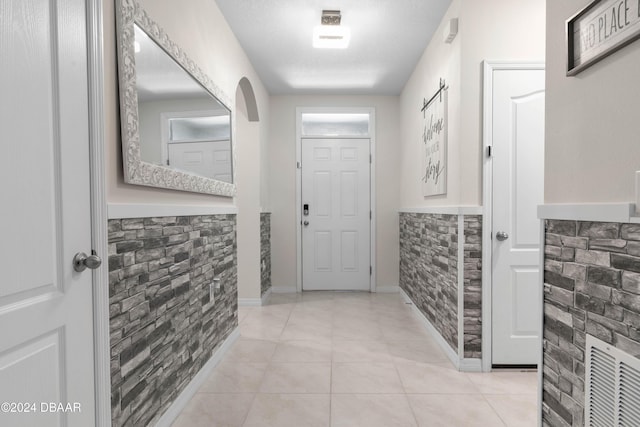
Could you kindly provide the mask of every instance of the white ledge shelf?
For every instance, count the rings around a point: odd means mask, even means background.
[[[425,207],[402,208],[398,211],[401,213],[417,213],[432,214],[455,215],[483,215],[483,206],[434,206],[432,207],[428,206]]]
[[[121,204],[113,203],[108,205],[108,219],[138,218],[160,217],[175,216],[188,216],[211,215],[237,214],[238,210],[236,206],[228,206],[172,205],[146,204]]]
[[[640,218],[636,213],[636,205],[633,203],[604,203],[602,204],[550,204],[538,206],[538,218],[543,219],[566,220],[608,222],[631,223],[640,223]]]

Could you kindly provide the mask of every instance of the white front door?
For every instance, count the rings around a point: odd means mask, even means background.
[[[85,0],[3,0],[0,15],[0,122],[2,153],[0,172],[0,269],[2,275],[0,289],[0,426],[90,426],[95,424],[92,289],[92,270],[76,273],[71,262],[77,252],[91,253],[91,246],[86,17]]]
[[[370,139],[302,139],[302,201],[303,207],[302,222],[302,258],[303,290],[370,290]]]
[[[492,235],[492,365],[535,365],[539,358],[539,334],[542,303],[539,299],[540,275],[540,224],[537,218],[537,206],[543,203],[544,187],[544,70],[500,70],[493,71],[493,140],[492,144],[493,172]]]

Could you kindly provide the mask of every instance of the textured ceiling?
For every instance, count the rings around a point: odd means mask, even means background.
[[[361,94],[396,95],[401,92],[449,5],[451,0],[215,0],[269,92],[273,94]],[[342,13],[342,25],[351,27],[351,43],[347,49],[313,49],[312,44],[312,33],[315,26],[320,24],[322,9],[339,9]]]

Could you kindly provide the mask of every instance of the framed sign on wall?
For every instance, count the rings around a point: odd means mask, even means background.
[[[423,116],[422,149],[421,177],[423,190],[424,197],[447,194],[447,133],[448,123],[447,114],[448,102],[447,98],[448,91],[442,80],[440,88],[430,101],[425,103],[422,109]]]
[[[567,61],[567,76],[573,76],[597,62],[639,38],[640,38],[640,0],[595,0],[571,18],[566,21]]]

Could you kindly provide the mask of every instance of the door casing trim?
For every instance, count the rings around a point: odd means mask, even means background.
[[[369,134],[350,138],[359,139],[369,139],[371,159],[370,168],[370,207],[371,211],[370,230],[370,263],[372,270],[370,277],[369,288],[370,292],[376,292],[376,194],[376,168],[375,131],[376,127],[374,107],[296,107],[296,114],[296,228],[296,292],[302,292],[302,235],[301,231],[302,213],[301,205],[302,201],[302,179],[301,166],[302,146],[302,113],[323,113],[346,114],[352,113],[369,114],[370,119]],[[322,139],[332,138],[349,139],[349,136],[331,136],[316,136]],[[315,137],[305,137],[305,139],[312,139]]]
[[[108,246],[107,223],[108,219],[106,197],[104,117],[104,102],[103,0],[88,0],[86,4],[88,68],[89,121],[91,224],[91,240],[92,248],[103,260],[102,267],[92,271],[93,302],[95,399],[95,426],[111,427],[111,397],[109,313]]]
[[[483,165],[483,207],[484,205],[482,240],[483,255],[482,260],[482,370],[489,373],[492,368],[492,279],[493,267],[491,234],[492,230],[493,171],[493,158],[488,155],[488,147],[492,146],[493,136],[493,75],[495,71],[504,70],[545,70],[545,62],[490,61],[486,59],[483,63],[483,79],[484,85],[483,94],[483,147],[482,151]],[[539,288],[542,289],[542,282]]]
[[[493,136],[493,114],[493,72],[499,70],[520,70],[524,69],[541,70],[545,69],[544,61],[524,62],[502,61],[492,61],[484,60],[483,65],[483,147],[482,151],[483,165],[483,203],[484,207],[482,241],[482,372],[488,372],[492,370],[492,270],[493,266],[491,233],[492,234],[493,166],[492,157],[487,155],[488,149],[492,144]],[[537,394],[538,408],[537,425],[542,427],[542,387],[543,345],[543,330],[541,326],[540,335],[538,373],[538,389]],[[543,298],[544,274],[540,274],[539,293],[538,297],[542,304]],[[544,272],[544,249],[541,247],[541,272]],[[541,239],[544,239],[544,224],[541,220]],[[542,313],[539,318],[543,319]]]

